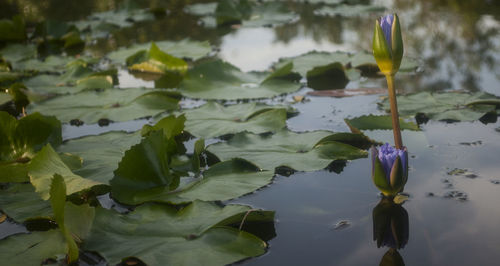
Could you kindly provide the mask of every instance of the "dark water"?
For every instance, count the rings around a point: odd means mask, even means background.
[[[410,172],[405,191],[410,198],[403,206],[409,216],[409,239],[407,245],[398,251],[406,265],[499,265],[500,256],[500,123],[463,122],[459,123],[430,122],[422,126],[422,132],[403,132],[403,140],[410,153]],[[276,211],[276,237],[269,241],[270,247],[266,255],[243,262],[252,265],[378,265],[389,248],[385,247],[378,248],[373,238],[372,211],[381,199],[370,178],[371,164],[369,158],[348,162],[340,174],[324,170],[315,172],[295,173],[288,177],[277,175],[271,185],[256,192],[229,202],[248,204],[264,209]],[[419,59],[423,66],[417,74],[398,74],[395,85],[404,92],[461,90],[470,91],[484,91],[500,96],[500,3],[496,1],[411,1],[374,1],[398,13],[401,19],[407,56]],[[300,14],[301,19],[294,23],[273,28],[247,28],[228,30],[206,29],[198,25],[193,17],[180,12],[187,1],[169,1],[166,5],[173,10],[170,16],[151,22],[145,22],[117,32],[108,39],[95,42],[89,50],[97,54],[102,54],[132,42],[169,39],[178,40],[188,37],[196,40],[209,40],[213,46],[218,47],[220,57],[245,71],[266,69],[281,57],[298,55],[313,50],[357,52],[370,49],[374,18],[369,16],[339,17],[318,17],[313,15],[311,6],[307,4],[288,3]],[[328,98],[305,96],[308,101],[292,105],[301,113],[287,121],[289,130],[308,131],[319,129],[338,131],[349,131],[342,119],[373,113],[382,113],[376,106],[379,95],[344,98]],[[1,2],[0,16],[7,17],[22,10],[31,21],[49,18],[69,21],[83,18],[92,12],[115,8],[120,1],[54,1],[15,1]],[[66,126],[63,131],[65,139],[117,129],[138,130],[148,120],[139,120],[123,123],[114,123],[107,127],[90,126],[78,127]],[[136,79],[123,70],[120,74],[120,86],[155,86],[152,82]],[[380,87],[385,85],[384,80],[363,78],[359,81],[348,83],[347,88]],[[365,132],[377,140],[391,142],[392,132],[388,131]],[[182,105],[188,109],[200,103],[185,100]],[[304,95],[309,89],[305,88],[293,95]],[[463,174],[453,174],[454,169],[463,169]],[[292,94],[279,99],[291,101]],[[153,1],[144,5],[162,5]]]

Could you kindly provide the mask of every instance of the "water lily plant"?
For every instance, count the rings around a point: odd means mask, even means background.
[[[385,76],[387,81],[394,138],[395,148],[386,143],[379,150],[374,147],[372,149],[372,178],[375,184],[384,195],[389,197],[393,197],[398,193],[402,191],[407,180],[408,174],[408,159],[407,150],[402,143],[396,97],[396,92],[394,86],[394,77],[400,66],[403,54],[403,44],[398,16],[395,14],[390,14],[376,20],[373,41],[373,53],[378,66],[380,70]]]

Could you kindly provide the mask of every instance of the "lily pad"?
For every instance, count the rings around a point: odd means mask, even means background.
[[[177,109],[180,98],[180,94],[176,92],[154,90],[141,88],[130,88],[126,89],[109,89],[102,91],[85,91],[72,95],[64,95],[28,106],[28,111],[32,112],[36,111],[57,116],[61,121],[66,123],[74,119],[78,119],[89,124],[95,123],[100,119],[108,119],[112,121],[127,121],[139,118],[156,115],[162,112]]]
[[[27,59],[36,57],[37,53],[36,46],[33,44],[9,44],[0,50],[0,54],[1,54],[3,58],[9,61],[14,64],[16,63],[14,62],[21,61]]]
[[[55,117],[45,116],[38,113],[34,113],[18,120],[5,112],[0,112],[0,120],[2,126],[0,132],[0,157],[1,161],[6,161],[15,160],[24,157],[31,157],[46,144],[49,143],[57,146],[62,142],[61,129],[61,124]]]
[[[250,208],[245,206],[233,205],[222,207],[212,203],[196,201],[179,210],[167,205],[149,204],[141,205],[129,214],[119,214],[111,210],[97,208],[96,217],[89,237],[84,244],[84,249],[98,252],[112,265],[119,263],[123,258],[134,257],[149,265],[226,265],[247,258],[261,255],[265,253],[266,243],[255,236],[248,233],[224,226],[226,220],[233,221],[235,216],[241,221],[242,217]],[[263,215],[267,222],[269,216]]]
[[[117,73],[116,69],[111,69],[106,71],[96,72],[92,71],[90,67],[79,65],[73,65],[62,75],[39,75],[25,81],[24,84],[32,91],[39,93],[54,93],[59,94],[76,93],[86,89],[106,89],[114,87],[113,81],[116,77]]]
[[[208,41],[195,41],[187,39],[175,42],[171,41],[165,41],[155,42],[156,46],[162,51],[176,57],[194,60],[194,61],[206,56],[211,52],[211,47]],[[117,50],[110,53],[105,57],[109,58],[113,63],[120,63],[125,64],[126,59],[136,53],[142,50],[146,50],[150,48],[152,43],[145,43],[143,44],[135,44],[127,48],[123,47]]]
[[[356,5],[352,5],[340,4],[342,5],[330,6],[324,6],[314,11],[314,14],[320,16],[342,16],[346,17],[353,16],[359,16],[364,14],[368,14],[373,13],[380,14],[387,9],[385,7],[376,5],[366,5],[362,4]]]
[[[106,184],[113,178],[113,171],[118,168],[118,164],[126,151],[132,146],[140,142],[141,137],[138,132],[131,134],[123,132],[109,132],[95,136],[88,136],[77,139],[73,139],[66,142],[57,149],[60,152],[65,152],[80,156],[83,160],[82,167],[72,171],[77,175],[79,175],[85,178]]]
[[[208,151],[218,156],[221,160],[225,160],[236,157],[245,159],[254,163],[263,169],[272,170],[280,166],[285,166],[300,171],[313,171],[322,169],[328,166],[333,160],[348,160],[366,157],[367,155],[366,151],[360,149],[342,142],[347,142],[353,144],[348,138],[360,136],[359,134],[343,133],[336,133],[325,131],[317,131],[302,133],[298,133],[282,130],[271,136],[262,136],[246,133],[241,133],[236,135],[226,143],[219,143],[213,144],[207,147]],[[334,137],[339,134],[340,139]]]
[[[24,20],[21,15],[13,16],[12,20],[4,19],[0,20],[0,42],[9,42],[22,41],[26,39],[26,35],[25,24]]]
[[[179,91],[184,95],[191,98],[237,100],[238,99],[251,99],[273,97],[282,94],[293,92],[299,89],[301,85],[295,81],[298,78],[291,72],[291,65],[286,65],[275,71],[281,75],[274,75],[270,72],[242,72],[234,66],[228,63],[218,60],[214,60],[199,64],[188,71],[184,79],[179,86]]]
[[[459,121],[474,121],[479,119],[487,113],[495,110],[495,107],[498,103],[498,98],[494,95],[482,92],[471,93],[457,92],[429,93],[431,92],[422,92],[413,94],[397,96],[398,108],[401,115],[410,115],[423,114],[428,118],[434,120]],[[390,111],[389,102],[386,98],[380,105],[386,111]]]
[[[391,116],[386,116],[368,115],[366,116],[362,116],[350,119],[343,119],[349,127],[353,133],[360,133],[361,130],[392,130],[392,120]],[[400,118],[399,121],[400,129],[405,130],[412,130],[416,131],[420,130],[418,125],[412,122],[408,122]]]
[[[35,192],[35,188],[30,184],[13,184],[8,188],[0,191],[0,209],[11,218],[20,223],[24,222],[30,218],[49,218],[52,214],[52,209],[49,202],[41,199],[39,195]]]
[[[29,234],[16,234],[0,241],[0,261],[6,262],[10,265],[40,265],[47,259],[55,259],[60,255],[67,254],[67,247],[65,239],[59,230],[51,230],[43,232],[33,232]]]
[[[279,106],[275,107],[262,104],[252,103],[238,104],[225,107],[215,102],[210,102],[196,109],[186,110],[184,113],[187,119],[185,129],[195,136],[207,139],[228,134],[233,134],[246,131],[258,134],[268,132],[278,131],[286,126],[287,109]]]
[[[183,59],[177,58],[162,51],[158,48],[153,41],[149,50],[143,50],[136,53],[126,59],[126,63],[129,70],[142,72],[157,73],[161,74],[168,71],[177,72],[185,72],[188,68],[187,64]]]
[[[102,185],[102,183],[80,177],[72,172],[68,166],[66,166],[59,156],[50,145],[46,145],[43,149],[38,152],[36,156],[32,160],[28,168],[28,172],[31,182],[42,199],[47,200],[50,196],[49,192],[52,178],[56,174],[61,175],[67,187],[67,194],[69,195],[83,190],[87,190],[98,185]]]

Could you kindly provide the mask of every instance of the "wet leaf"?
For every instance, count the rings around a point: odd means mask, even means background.
[[[25,23],[23,18],[19,15],[15,15],[17,16],[13,16],[12,20],[4,19],[0,20],[0,42],[9,42],[22,41],[26,39]]]
[[[187,110],[184,112],[187,118],[186,125],[186,130],[195,136],[207,139],[228,134],[233,134],[245,131],[259,134],[262,133],[276,131],[286,126],[287,109],[279,106],[275,107],[262,104],[250,103],[233,105],[225,107],[215,102],[210,102],[196,109]]]
[[[62,141],[61,130],[61,123],[54,117],[46,116],[36,113],[26,116],[18,120],[5,112],[0,112],[0,145],[0,182],[25,182],[29,180],[26,174],[26,164],[44,145],[49,143],[55,146],[60,145]]]
[[[125,204],[138,204],[149,201],[157,201],[175,203],[189,202],[198,199],[209,201],[218,200],[227,200],[253,191],[269,183],[273,174],[269,172],[260,172],[258,168],[250,163],[240,160],[228,161],[214,165],[208,170],[203,173],[203,178],[196,179],[191,182],[185,182],[178,188],[180,176],[171,169],[172,159],[178,152],[169,148],[176,145],[173,138],[166,139],[162,129],[151,133],[139,143],[126,152],[115,172],[115,177],[110,181],[112,197]]]
[[[49,202],[41,199],[39,195],[35,192],[35,188],[30,184],[13,184],[6,189],[0,190],[0,209],[11,218],[18,222],[22,223],[31,218],[49,218],[52,214],[52,209]]]
[[[36,111],[57,116],[62,122],[66,123],[74,119],[78,119],[88,124],[92,124],[102,119],[108,119],[112,121],[127,121],[139,118],[156,115],[162,112],[173,110],[178,108],[178,103],[180,99],[180,95],[175,92],[138,88],[129,88],[127,89],[109,89],[102,91],[85,91],[72,95],[64,95],[28,106],[28,111],[32,112]]]
[[[455,92],[432,93],[426,92],[422,92],[418,93],[398,96],[397,98],[400,115],[415,115],[420,113],[433,120],[460,121],[473,121],[477,120],[487,113],[495,110],[495,104],[492,105],[488,104],[468,105],[471,103],[481,100],[493,100],[498,99],[495,95],[482,92],[471,93]],[[386,98],[380,105],[383,109],[387,111],[390,109],[388,100]]]
[[[165,41],[155,42],[156,46],[162,51],[173,56],[180,58],[185,58],[190,59],[194,61],[206,56],[211,52],[211,47],[208,41],[196,41],[186,39],[177,42]],[[145,43],[143,44],[135,44],[129,47],[123,47],[119,49],[108,54],[107,57],[114,63],[120,63],[125,64],[126,58],[142,50],[146,50],[150,48],[152,43]]]
[[[346,135],[336,141],[333,132],[323,131],[317,131],[302,133],[298,133],[282,130],[271,136],[262,136],[246,133],[241,133],[236,135],[226,143],[220,143],[209,145],[206,149],[218,156],[221,160],[225,160],[236,157],[245,159],[254,163],[263,169],[272,170],[280,166],[285,166],[300,171],[311,171],[323,169],[329,165],[333,160],[348,160],[366,157],[367,153],[363,150],[342,142],[346,137],[356,135],[349,133],[340,133]],[[331,141],[326,137],[332,137]]]
[[[113,178],[113,171],[118,168],[118,164],[126,151],[132,146],[140,142],[141,137],[138,132],[131,134],[123,132],[111,132],[95,136],[88,136],[76,139],[69,140],[59,147],[57,151],[64,152],[68,152],[80,156],[83,160],[82,167],[72,171],[77,175],[106,184]]]
[[[50,196],[49,194],[52,177],[56,174],[60,175],[63,178],[67,188],[67,196],[83,190],[87,190],[98,185],[102,185],[102,183],[80,177],[80,176],[74,174],[63,162],[50,145],[46,145],[42,150],[40,150],[32,160],[28,168],[28,172],[31,182],[42,199],[47,200]]]
[[[186,76],[179,86],[179,91],[184,95],[192,98],[213,99],[224,99],[228,100],[241,99],[253,99],[258,98],[273,97],[281,94],[293,92],[300,88],[300,84],[293,81],[295,78],[290,70],[287,71],[280,76],[273,76],[273,73],[265,72],[250,72],[248,73],[242,72],[237,68],[229,64],[219,60],[202,63],[194,67],[187,72]]]
[[[97,209],[95,222],[90,235],[84,244],[84,249],[97,251],[111,264],[117,264],[124,258],[132,256],[137,258],[149,265],[154,265],[159,263],[167,265],[223,265],[265,253],[266,243],[251,234],[224,226],[226,220],[233,221],[232,217],[241,217],[248,211],[249,207],[237,205],[228,205],[223,208],[215,204],[196,201],[179,210],[167,205],[147,204],[139,206],[132,212],[126,215],[117,213],[111,210]]]
[[[350,119],[343,119],[349,127],[353,133],[359,133],[363,130],[392,130],[392,118],[388,115],[384,116],[372,115],[368,115],[366,116],[362,116]],[[407,122],[400,118],[399,121],[400,125],[400,129],[405,130],[412,130],[416,131],[420,130],[417,124],[411,122]]]
[[[125,60],[129,70],[142,72],[157,73],[161,74],[169,71],[174,72],[178,72],[182,73],[186,71],[188,67],[187,63],[183,60],[175,57],[164,52],[159,49],[153,41],[149,50],[148,51],[144,50],[138,52],[132,55]]]
[[[383,6],[373,5],[367,5],[363,4],[355,5],[340,4],[342,5],[330,6],[324,6],[314,11],[314,14],[320,16],[342,16],[346,17],[353,16],[360,16],[360,15],[373,13],[380,14],[387,9]]]
[[[33,232],[29,234],[16,234],[0,241],[0,261],[7,262],[11,265],[41,265],[43,261],[49,258],[56,259],[58,255],[67,254],[67,246],[63,236],[59,230],[49,230],[51,231],[39,232]]]

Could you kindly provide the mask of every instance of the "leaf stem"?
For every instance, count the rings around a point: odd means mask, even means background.
[[[397,104],[396,95],[396,91],[394,87],[394,75],[392,74],[388,74],[390,75],[386,75],[386,77],[388,88],[388,92],[390,103],[391,114],[392,120],[393,130],[395,146],[398,149],[402,149],[403,147],[399,122],[399,118]]]

